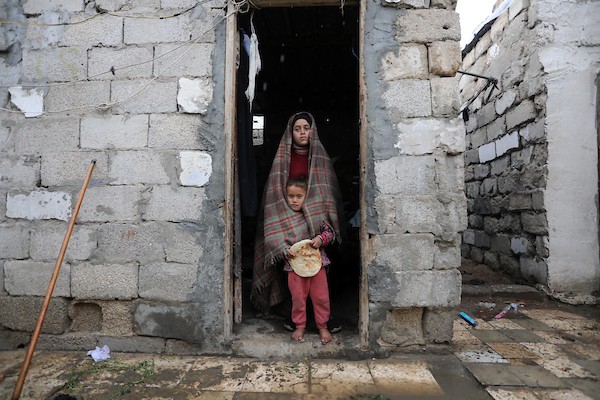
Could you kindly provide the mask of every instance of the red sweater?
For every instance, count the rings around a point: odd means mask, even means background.
[[[304,155],[298,154],[292,150],[291,155],[289,174],[288,179],[294,179],[298,178],[302,176],[308,178],[308,154]]]

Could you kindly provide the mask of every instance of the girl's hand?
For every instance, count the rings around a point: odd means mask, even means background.
[[[286,258],[289,259],[294,258],[296,256],[294,252],[292,251],[290,247],[289,246],[286,250]]]
[[[323,245],[323,241],[321,237],[318,235],[313,238],[311,243],[312,247],[317,249],[321,247]]]

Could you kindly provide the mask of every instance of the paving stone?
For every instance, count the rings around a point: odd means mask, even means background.
[[[569,385],[578,390],[586,395],[591,399],[600,399],[600,386],[597,381],[586,379],[580,379],[570,378],[563,380],[569,384]]]
[[[575,356],[571,358],[576,358],[580,359],[600,361],[600,348],[596,345],[585,344],[573,343],[569,343],[558,347],[566,351],[565,352]]]
[[[196,361],[181,382],[182,386],[197,390],[210,391],[226,391],[235,392],[240,391],[244,384],[246,375],[250,369],[249,360],[245,359],[240,359],[230,360],[213,357],[202,357]],[[215,376],[218,371],[219,376]]]
[[[241,391],[280,393],[281,392],[308,393],[308,366],[303,363],[284,361],[277,361],[270,363],[253,363],[251,364]]]
[[[517,342],[543,342],[543,339],[530,332],[526,330],[503,330],[500,332],[513,340]]]
[[[537,390],[533,392],[542,400],[592,400],[592,398],[586,395],[582,392],[578,390],[574,389],[565,389],[561,390]]]
[[[550,327],[542,322],[534,319],[519,319],[514,321],[523,328],[529,331],[534,331],[532,330],[541,331],[552,331],[556,329]]]
[[[560,332],[544,331],[535,331],[535,330],[531,332],[540,337],[549,343],[554,344],[561,344],[572,343],[576,339],[570,338],[564,334]]]
[[[560,378],[588,378],[597,379],[597,376],[565,357],[559,357],[561,358],[549,359],[542,359],[535,361],[540,365],[555,375]]]
[[[600,361],[594,360],[587,360],[577,359],[572,361],[581,366],[588,371],[597,376],[600,376]],[[600,390],[600,386],[598,389]]]
[[[502,318],[504,319],[495,319],[488,321],[488,324],[492,326],[495,329],[511,329],[509,330],[518,329],[522,329],[522,326],[511,320],[506,318]]]
[[[537,354],[530,351],[522,345],[518,343],[489,343],[488,345],[495,351],[503,357],[507,359],[525,359],[538,358]]]
[[[492,363],[501,364],[508,363],[508,361],[496,352],[489,347],[485,345],[467,345],[458,347],[455,351],[455,355],[462,361],[466,363]]]
[[[466,330],[456,330],[453,332],[452,343],[456,345],[467,344],[482,345],[483,343],[476,337],[470,332]]]
[[[581,331],[577,332],[567,332],[569,333],[563,336],[568,339],[574,339],[587,344],[593,344],[600,345],[600,332],[596,331]]]
[[[545,320],[568,319],[570,320],[575,319],[585,319],[585,317],[572,313],[563,310],[543,309],[523,309],[519,311],[533,319],[541,320]]]
[[[499,386],[523,386],[526,384],[510,372],[507,365],[500,365],[496,363],[466,363],[465,366],[472,372],[475,377],[482,385]]]
[[[484,343],[505,342],[512,342],[513,340],[499,331],[495,330],[476,330],[472,333]]]
[[[542,367],[541,366],[519,365],[509,365],[505,366],[512,374],[516,376],[528,386],[533,387],[561,388],[566,386],[562,381]]]
[[[492,396],[494,400],[541,400],[533,392],[528,389],[509,389],[511,390],[496,388],[487,388],[488,393]]]
[[[400,362],[396,360],[375,360],[367,362],[376,385],[386,391],[391,391],[397,393],[402,393],[408,395],[431,396],[436,396],[444,393],[433,376],[423,361],[414,361]]]
[[[564,320],[551,319],[547,320],[544,320],[544,323],[553,328],[558,330],[569,331],[592,330],[596,331],[600,330],[600,323],[596,321],[576,319],[572,320]]]

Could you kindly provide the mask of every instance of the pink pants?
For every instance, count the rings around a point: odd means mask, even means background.
[[[315,276],[307,278],[300,277],[293,271],[288,272],[288,285],[292,298],[292,320],[297,328],[306,328],[306,301],[308,296],[310,296],[313,306],[315,322],[318,328],[327,328],[327,324],[330,314],[330,304],[328,286],[326,273],[324,268],[322,268]]]

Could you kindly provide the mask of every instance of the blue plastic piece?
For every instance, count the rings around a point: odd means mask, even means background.
[[[460,312],[459,315],[462,318],[468,323],[474,327],[478,326],[477,325],[477,322],[475,321],[468,315],[464,312]]]

